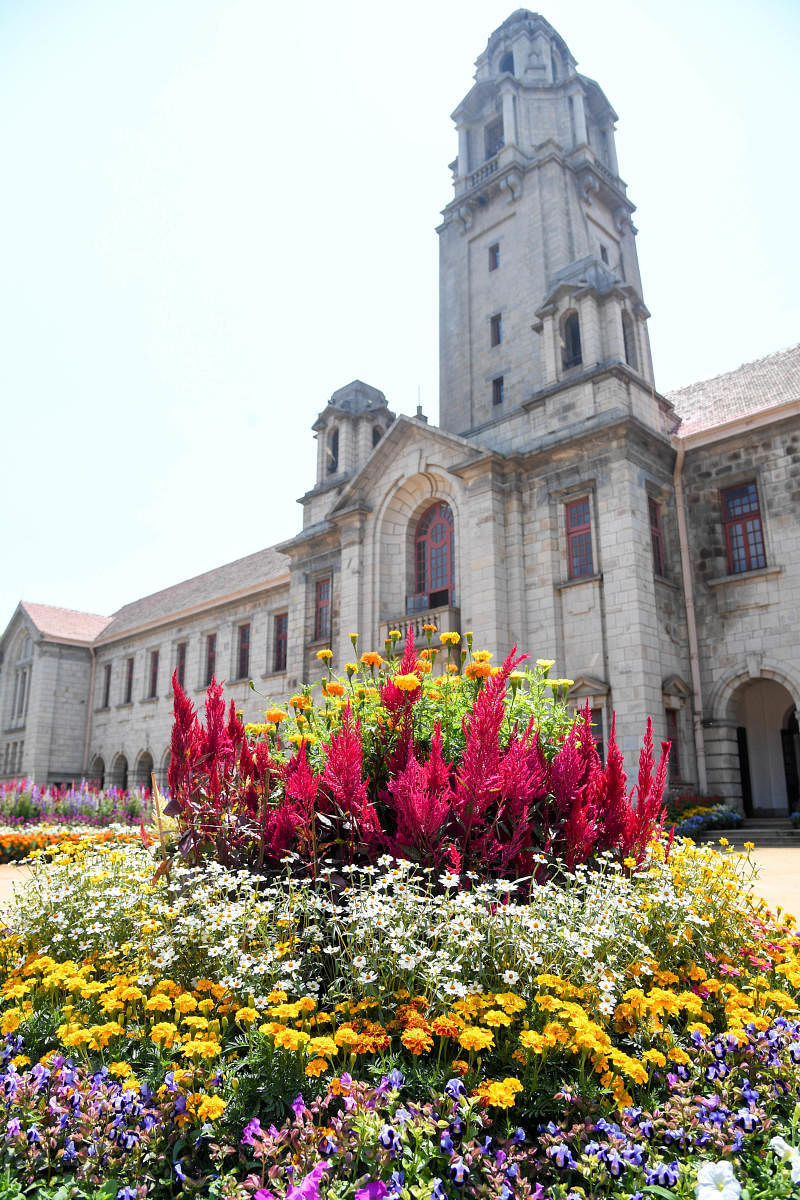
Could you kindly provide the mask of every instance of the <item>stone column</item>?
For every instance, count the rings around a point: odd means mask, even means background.
[[[469,172],[470,167],[469,160],[469,131],[465,125],[461,124],[457,126],[458,140],[458,174],[459,178],[464,178]]]
[[[579,86],[569,93],[573,108],[573,115],[576,146],[588,143],[588,139],[585,116],[583,91]]]
[[[504,146],[517,145],[517,139],[516,120],[514,102],[514,89],[507,83],[502,86],[500,93],[502,100]]]

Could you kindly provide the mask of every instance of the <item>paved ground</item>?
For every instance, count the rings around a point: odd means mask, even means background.
[[[773,908],[779,905],[800,918],[800,846],[786,849],[767,848],[754,852],[752,856],[760,867],[760,876],[757,890]],[[22,866],[0,864],[0,907],[12,899],[15,891],[20,891],[30,877],[29,868]]]

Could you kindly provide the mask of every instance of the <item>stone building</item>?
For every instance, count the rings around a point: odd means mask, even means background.
[[[108,620],[21,604],[0,643],[0,777],[22,772],[57,781],[82,772],[123,786],[166,772],[171,718],[170,679],[173,668],[196,700],[214,673],[252,720],[265,705],[259,694],[283,697],[302,680],[318,677],[317,650],[330,645],[339,668],[352,656],[350,632],[379,649],[388,630],[434,620],[440,629],[473,630],[476,643],[503,655],[515,644],[557,659],[557,671],[574,679],[571,700],[589,704],[602,742],[614,711],[630,767],[648,714],[659,737],[673,740],[673,786],[718,793],[746,808],[778,813],[797,803],[800,649],[792,627],[800,588],[798,518],[800,491],[800,346],[664,397],[655,388],[630,201],[615,158],[614,112],[598,84],[580,74],[566,44],[542,16],[519,9],[493,33],[477,65],[474,86],[452,114],[459,134],[452,195],[440,223],[441,427],[390,412],[384,393],[358,380],[335,392],[313,426],[318,445],[316,481],[303,498],[303,532],[283,543],[126,606]],[[57,723],[37,707],[63,651],[63,683]],[[72,622],[86,634],[81,642],[57,637]],[[27,699],[19,703],[20,673],[28,670]]]

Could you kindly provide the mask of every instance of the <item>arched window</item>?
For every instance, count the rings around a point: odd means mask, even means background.
[[[90,771],[91,779],[101,791],[105,787],[105,766],[104,759],[98,755],[93,760],[91,764]]]
[[[562,365],[566,369],[582,364],[582,353],[579,318],[576,310],[569,310],[562,319]]]
[[[415,593],[407,599],[409,612],[417,612],[427,608],[451,606],[455,604],[454,569],[454,521],[452,509],[445,501],[438,501],[426,510],[419,521],[415,532],[414,553]]]
[[[338,428],[334,428],[329,431],[327,439],[327,453],[326,472],[328,475],[337,474],[339,467],[339,432]]]
[[[513,74],[514,70],[514,60],[512,52],[506,52],[500,60],[499,67],[499,74],[508,73]]]
[[[622,325],[624,349],[626,363],[635,370],[638,370],[638,359],[636,349],[635,331],[633,321],[630,315],[627,311],[623,311],[622,316]]]

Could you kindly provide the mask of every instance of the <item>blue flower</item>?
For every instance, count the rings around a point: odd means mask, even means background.
[[[326,1135],[320,1143],[318,1150],[321,1155],[329,1156],[335,1153],[337,1149],[337,1144],[330,1135]]]
[[[464,1183],[469,1174],[469,1171],[463,1159],[457,1158],[450,1164],[450,1175],[453,1182],[460,1188]]]
[[[404,1186],[405,1178],[405,1174],[403,1170],[393,1171],[389,1182],[391,1195],[400,1195]]]
[[[525,1131],[521,1127],[517,1127],[511,1139],[515,1144],[519,1144],[525,1141],[526,1137]]]
[[[126,1185],[119,1189],[116,1195],[116,1200],[136,1200],[137,1193],[136,1189]]]
[[[656,1184],[663,1187],[673,1187],[678,1181],[680,1173],[678,1161],[674,1160],[669,1164],[662,1162],[657,1162],[652,1170],[646,1171],[645,1178],[646,1185],[651,1185]]]
[[[547,1155],[553,1159],[558,1167],[562,1170],[574,1167],[576,1165],[569,1147],[565,1143],[560,1143],[547,1149]]]
[[[465,1094],[465,1088],[463,1082],[458,1078],[451,1078],[445,1086],[444,1091],[451,1099],[457,1100]]]
[[[391,1126],[387,1124],[383,1124],[380,1131],[378,1140],[385,1149],[389,1150],[392,1156],[398,1153],[402,1149],[402,1144],[399,1136],[396,1130]]]
[[[748,1108],[741,1107],[738,1111],[735,1119],[735,1123],[741,1126],[745,1132],[752,1132],[760,1122],[759,1117]]]
[[[398,1090],[404,1085],[404,1077],[400,1070],[396,1068],[390,1071],[386,1079],[391,1088]]]
[[[12,1140],[18,1137],[21,1132],[21,1121],[17,1118],[12,1118],[7,1122],[6,1129],[6,1140]]]
[[[452,1153],[454,1148],[452,1139],[449,1132],[447,1130],[442,1133],[440,1140],[440,1144],[442,1151],[448,1154]]]
[[[26,1136],[30,1145],[39,1144],[41,1140],[38,1130],[34,1124],[26,1130]]]
[[[432,1181],[431,1200],[448,1200],[448,1195],[443,1186],[441,1178],[435,1177]]]
[[[187,1179],[186,1175],[183,1170],[181,1160],[176,1160],[173,1165],[173,1168],[177,1178],[183,1182],[185,1182]]]

